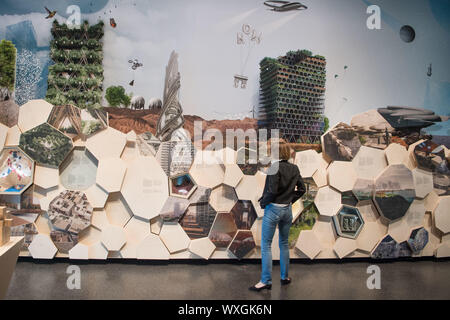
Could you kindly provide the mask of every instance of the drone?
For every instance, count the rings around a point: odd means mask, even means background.
[[[265,0],[264,5],[271,8],[270,10],[278,12],[285,12],[297,10],[306,10],[308,7],[299,2],[295,2],[276,0],[272,0],[274,1],[266,1]]]
[[[134,70],[136,70],[138,68],[143,66],[143,64],[141,63],[136,59],[132,60],[130,60],[127,62],[132,64],[131,68]]]

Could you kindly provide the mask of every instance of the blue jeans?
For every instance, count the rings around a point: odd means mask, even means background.
[[[277,225],[279,230],[280,265],[280,271],[281,279],[285,279],[288,277],[289,259],[289,244],[288,242],[289,232],[292,222],[292,209],[291,205],[284,207],[280,207],[270,204],[265,207],[263,220],[262,223],[262,238],[261,242],[262,264],[262,269],[261,282],[265,284],[272,284],[272,256],[271,247],[273,238]]]

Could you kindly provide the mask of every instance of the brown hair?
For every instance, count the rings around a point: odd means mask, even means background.
[[[281,160],[288,160],[292,157],[293,151],[289,145],[285,140],[281,139],[280,140],[278,144],[278,158]],[[269,140],[268,145],[268,149],[270,153],[271,156],[273,156],[272,151],[271,149],[272,145]]]

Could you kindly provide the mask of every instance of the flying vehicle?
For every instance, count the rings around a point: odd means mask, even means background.
[[[276,0],[272,0],[274,1],[266,1],[265,0],[264,5],[271,8],[270,10],[278,12],[285,12],[297,10],[306,10],[307,8],[308,7],[299,2],[295,2]]]
[[[56,15],[57,11],[55,10],[51,10],[46,7],[45,8],[45,9],[48,14],[48,16],[46,16],[46,20],[47,19],[53,18]]]

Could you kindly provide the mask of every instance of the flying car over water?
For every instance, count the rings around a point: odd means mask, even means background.
[[[272,8],[268,10],[270,10],[280,12],[284,12],[296,10],[306,10],[307,8],[308,7],[299,2],[295,2],[276,0],[272,0],[274,1],[266,1],[265,0],[264,5],[269,7]]]

